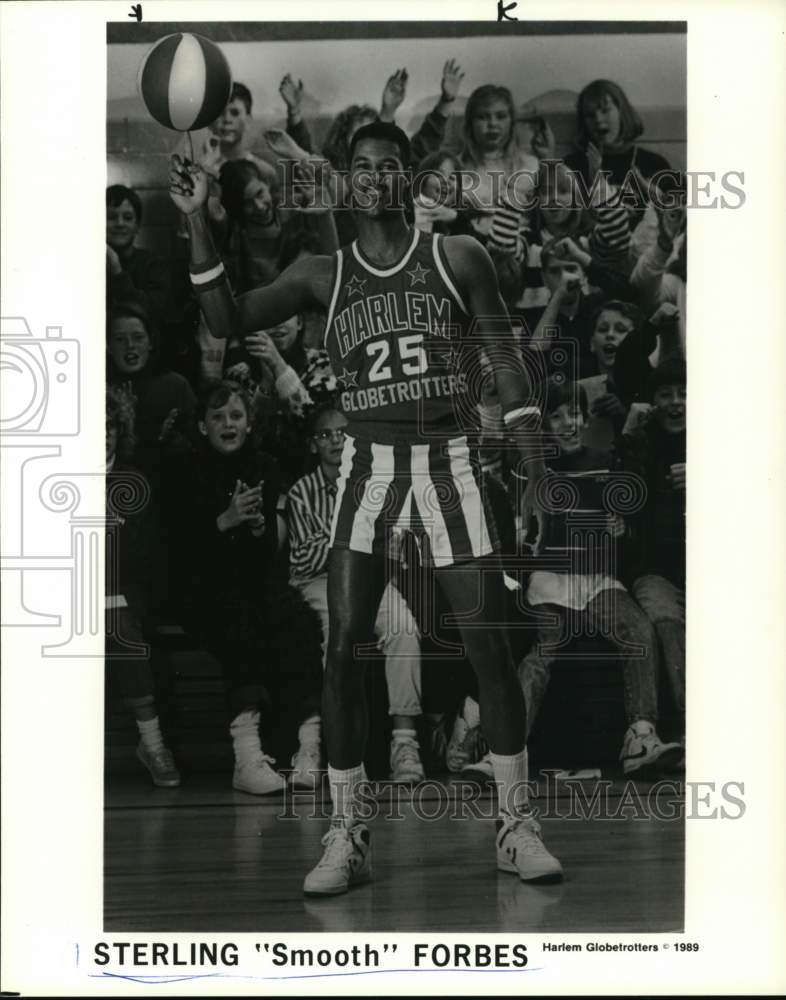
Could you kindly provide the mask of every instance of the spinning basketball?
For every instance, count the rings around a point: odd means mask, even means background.
[[[196,130],[206,126],[220,115],[229,99],[232,84],[229,66],[224,55],[215,43],[199,35],[186,33],[176,33],[167,36],[156,43],[145,56],[139,71],[138,90],[151,116],[167,128],[182,131]]]

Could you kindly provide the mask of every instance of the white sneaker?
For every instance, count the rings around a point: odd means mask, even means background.
[[[543,843],[540,824],[532,817],[524,816],[513,816],[503,813],[497,821],[497,832],[496,845],[498,870],[518,873],[522,881],[558,881],[562,879],[563,870],[559,861],[550,854]]]
[[[298,751],[292,756],[291,763],[293,769],[289,776],[289,783],[294,787],[310,789],[316,788],[319,783],[319,774],[321,770],[321,749],[319,743],[300,744]]]
[[[395,739],[391,741],[390,762],[390,780],[401,783],[417,783],[425,780],[425,772],[420,758],[418,741],[411,739],[399,740]]]
[[[446,750],[446,763],[449,771],[456,773],[461,772],[466,765],[474,763],[482,757],[486,749],[485,742],[481,734],[480,726],[470,727],[460,714],[455,720],[451,736]]]
[[[322,857],[317,866],[305,877],[303,889],[306,895],[337,895],[346,892],[350,886],[369,880],[372,874],[370,850],[370,834],[365,824],[359,822],[347,828],[343,820],[333,820],[326,835],[321,840],[325,849]]]
[[[658,736],[652,723],[640,720],[631,725],[626,732],[620,756],[625,774],[644,774],[649,771],[673,768],[684,756],[684,747],[679,743],[663,743]]]
[[[233,789],[257,795],[265,795],[283,791],[286,786],[285,778],[269,765],[275,762],[274,758],[260,751],[258,754],[240,763],[236,763],[233,778]]]
[[[482,757],[473,763],[466,764],[461,770],[462,776],[481,783],[494,782],[494,770],[490,750]]]

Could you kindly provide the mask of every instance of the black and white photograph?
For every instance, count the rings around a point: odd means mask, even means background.
[[[686,227],[686,26],[683,22],[516,24],[360,23],[148,24],[109,25],[107,61],[107,502],[116,519],[106,682],[105,926],[109,930],[681,930],[683,923],[684,832],[680,804],[685,755]]]
[[[770,782],[784,741],[779,655],[783,477],[781,361],[783,251],[772,232],[782,214],[785,63],[774,42],[785,15],[764,1],[748,23],[736,8],[714,22],[702,4],[470,3],[360,5],[143,3],[41,4],[41,53],[30,47],[31,95],[23,111],[24,45],[37,35],[26,3],[4,18],[2,402],[3,523],[3,729],[4,995],[132,995],[141,986],[184,995],[347,992],[569,993],[597,972],[589,991],[713,992],[738,933],[756,967],[730,973],[729,992],[780,992],[786,975],[775,945],[784,924],[783,802]],[[23,154],[24,113],[36,124]]]

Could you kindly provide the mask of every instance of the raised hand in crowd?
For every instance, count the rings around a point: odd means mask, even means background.
[[[613,423],[621,426],[625,421],[627,414],[627,409],[618,397],[613,393],[607,392],[597,397],[592,405],[591,411],[593,416],[606,418]]]
[[[106,255],[107,267],[110,274],[115,277],[122,273],[122,265],[118,254],[112,247],[107,244],[106,247]]]
[[[673,328],[678,324],[680,316],[679,309],[675,304],[668,302],[663,302],[652,315],[649,320],[650,324],[655,327],[662,328]]]
[[[258,360],[274,379],[278,378],[288,366],[285,362],[269,334],[264,331],[260,331],[246,336],[245,341],[246,349],[250,355]]]
[[[298,79],[297,84],[289,72],[283,78],[279,88],[279,92],[287,108],[287,114],[288,120],[291,125],[298,124],[302,118],[302,100],[304,89],[303,81]]]
[[[207,201],[209,190],[208,178],[205,170],[199,165],[175,153],[170,160],[169,185],[169,193],[176,207],[186,215],[192,215],[199,212]]]
[[[602,152],[591,140],[586,147],[586,155],[588,167],[588,178],[590,185],[601,168],[602,162]]]
[[[403,102],[406,94],[408,75],[405,67],[394,72],[388,79],[383,90],[379,119],[390,123],[394,120],[396,111]]]
[[[336,183],[335,176],[328,163],[312,160],[298,162],[292,168],[293,180],[290,202],[300,213],[322,214],[329,213],[336,204]]]
[[[159,443],[167,443],[171,438],[174,426],[179,414],[179,408],[172,408],[163,422],[159,434],[158,439]]]
[[[545,118],[539,118],[533,125],[533,134],[531,142],[531,152],[539,159],[553,159],[555,156],[556,140],[553,132],[549,124]]]
[[[574,273],[563,271],[559,284],[554,293],[553,298],[565,299],[569,299],[577,294],[581,289],[582,277]]]
[[[229,505],[226,510],[219,515],[216,521],[219,531],[224,532],[231,530],[244,524],[249,524],[255,534],[258,533],[262,499],[260,486],[251,488],[238,479]]]
[[[276,128],[272,128],[264,131],[264,137],[275,154],[282,160],[289,160],[304,161],[310,159],[321,159],[303,149],[286,131]]]
[[[579,244],[570,237],[564,237],[555,244],[555,251],[561,259],[566,259],[574,261],[579,264],[584,268],[588,267],[592,260],[591,255],[581,248]]]
[[[221,164],[223,155],[221,149],[220,141],[218,137],[211,133],[205,138],[199,158],[198,162],[208,174],[216,174]]]
[[[686,463],[675,463],[670,466],[670,471],[667,477],[673,489],[679,491],[684,491],[686,488]]]
[[[455,100],[458,94],[464,74],[460,66],[455,59],[451,58],[444,63],[441,85],[441,94],[438,109],[443,115],[447,115],[451,110],[450,106]]]
[[[674,241],[682,229],[685,217],[685,209],[680,207],[670,208],[659,208],[657,202],[653,202],[658,220],[658,242],[662,249],[669,251],[673,248]]]

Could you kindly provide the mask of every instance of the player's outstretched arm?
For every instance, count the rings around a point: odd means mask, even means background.
[[[536,395],[514,337],[508,313],[500,294],[496,272],[490,256],[477,240],[468,236],[445,237],[444,244],[445,253],[459,284],[459,290],[475,321],[473,329],[478,337],[488,343],[492,358],[496,385],[506,426],[513,436],[526,467],[529,484],[522,503],[522,525],[525,535],[531,515],[537,518],[539,529],[538,548],[544,539],[545,517],[536,498],[538,482],[546,473],[540,436],[541,415],[536,402]]]
[[[192,283],[211,334],[218,339],[225,339],[235,334],[240,336],[273,326],[306,309],[328,304],[333,268],[332,258],[325,256],[314,256],[296,261],[268,286],[254,290],[235,299],[221,261],[215,248],[204,210],[208,192],[207,179],[201,167],[173,155],[170,173],[170,193],[174,203],[186,216],[190,245],[190,271]]]

